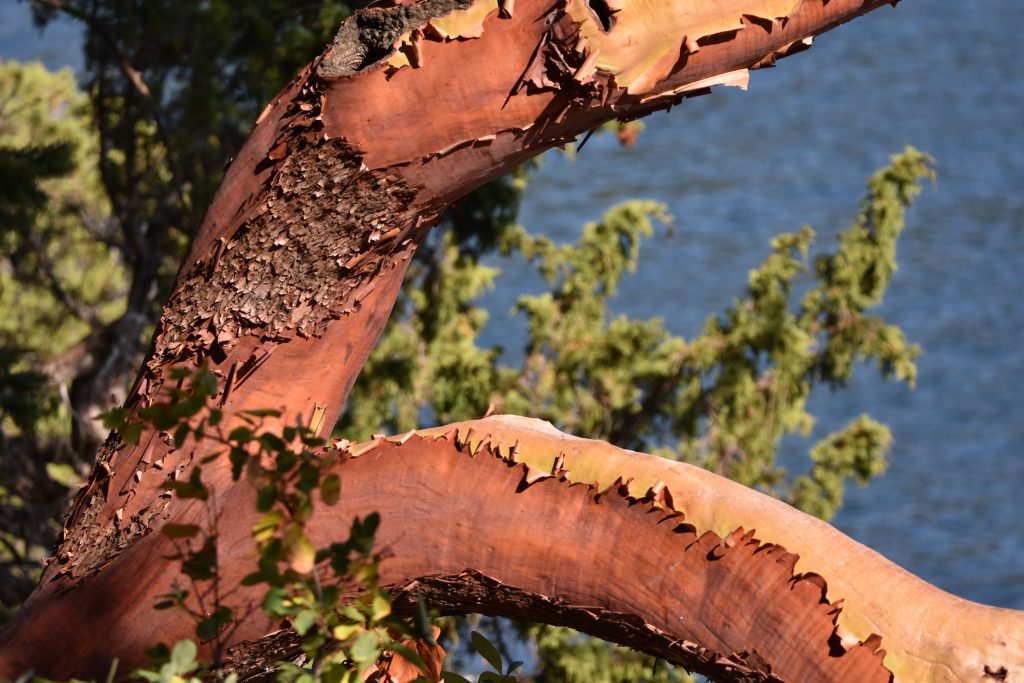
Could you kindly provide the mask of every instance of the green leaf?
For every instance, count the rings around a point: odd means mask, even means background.
[[[82,477],[75,469],[72,465],[64,463],[48,462],[45,465],[46,472],[48,477],[55,482],[69,488],[81,483]]]
[[[285,556],[290,568],[300,574],[309,574],[315,566],[316,550],[298,527],[294,526],[287,531],[285,542]]]
[[[311,448],[319,448],[327,443],[326,439],[305,433],[301,435],[301,440],[304,445]]]
[[[173,405],[166,403],[156,403],[138,411],[139,416],[157,430],[164,431],[169,430],[177,425],[183,416],[183,412],[177,405]]]
[[[295,487],[307,494],[312,492],[318,485],[321,479],[321,471],[313,456],[307,452],[303,452],[302,456],[303,460],[302,464],[298,467],[298,481]]]
[[[304,523],[311,518],[314,510],[313,502],[310,496],[300,490],[295,490],[289,497],[288,503],[292,510],[293,519],[300,524]]]
[[[365,555],[371,552],[375,537],[375,534],[380,522],[380,517],[378,513],[372,513],[364,519],[356,518],[353,522],[350,531],[350,542],[361,552]]]
[[[483,635],[477,631],[471,631],[471,641],[474,649],[499,673],[502,669],[502,659],[498,651],[492,643]]]
[[[373,597],[370,617],[371,621],[376,622],[390,615],[392,611],[392,606],[388,597],[382,593],[378,592]]]
[[[444,683],[471,683],[468,679],[454,672],[448,671],[441,671],[441,678]]]
[[[165,643],[158,643],[158,644],[150,647],[144,648],[143,652],[152,665],[157,666],[169,661],[170,657],[170,649]]]
[[[127,418],[129,414],[127,410],[123,408],[116,408],[100,415],[100,418],[104,427],[110,430],[119,430],[127,424]]]
[[[210,370],[203,368],[196,373],[194,384],[197,394],[204,395],[204,397],[214,397],[218,392],[218,381],[216,375]]]
[[[233,429],[228,436],[228,440],[239,444],[246,443],[254,438],[254,433],[249,427],[240,426]]]
[[[201,480],[201,467],[195,466],[192,470],[188,481],[175,481],[164,484],[164,488],[174,491],[179,498],[186,499],[208,500],[209,492]]]
[[[143,428],[143,424],[139,422],[125,423],[118,431],[122,439],[126,444],[133,445],[137,445],[139,442]]]
[[[361,625],[354,623],[343,623],[336,626],[332,630],[332,636],[339,641],[345,641],[349,639],[354,635],[364,630]]]
[[[269,432],[265,432],[259,435],[258,440],[266,451],[271,453],[287,451],[287,446],[281,437],[275,434]]]
[[[264,612],[273,617],[278,617],[285,616],[289,611],[287,605],[285,604],[288,599],[288,594],[285,588],[277,586],[268,589],[264,597],[262,604],[262,608]]]
[[[436,645],[436,643],[426,603],[421,595],[417,593],[417,607],[414,622],[414,626],[417,637],[430,645]]]
[[[188,368],[179,366],[171,368],[169,373],[170,377],[174,380],[182,380],[186,379],[190,376],[191,372]]]
[[[278,473],[285,473],[290,471],[294,467],[298,460],[297,454],[289,450],[284,450],[279,452],[276,461]]]
[[[240,584],[244,586],[248,586],[255,585],[266,582],[273,577],[268,576],[262,571],[257,571],[246,575],[246,576],[241,579]]]
[[[315,610],[306,609],[300,612],[293,621],[292,625],[295,630],[300,636],[304,636],[307,632],[316,622],[319,615]]]
[[[252,528],[252,537],[258,542],[263,542],[269,540],[276,533],[278,528],[284,517],[280,511],[275,511],[265,514]]]
[[[193,641],[185,639],[177,642],[173,647],[170,656],[170,663],[173,669],[173,673],[180,674],[185,674],[190,672],[197,668],[199,664],[196,660],[198,652],[196,644]]]
[[[217,567],[215,548],[211,540],[207,540],[202,549],[190,555],[182,562],[181,567],[183,573],[196,581],[205,581],[214,579],[216,577]]]
[[[351,648],[350,653],[354,661],[358,663],[366,663],[375,661],[379,658],[380,650],[377,637],[373,632],[367,631],[357,639]]]
[[[110,668],[109,668],[105,683],[114,683],[114,681],[119,663],[119,659],[116,657],[112,659]]]
[[[349,604],[341,607],[339,610],[342,616],[354,622],[362,623],[365,619],[365,615],[353,604]]]

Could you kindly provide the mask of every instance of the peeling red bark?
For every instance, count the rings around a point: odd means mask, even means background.
[[[287,420],[333,424],[394,303],[409,258],[450,202],[543,150],[565,143],[607,120],[636,118],[722,84],[745,85],[747,71],[807,47],[810,37],[886,3],[881,0],[713,0],[607,2],[620,13],[597,16],[580,0],[389,0],[348,20],[333,43],[270,103],[230,168],[180,271],[127,407],[153,402],[175,367],[209,366],[220,377],[219,401],[227,414],[249,409],[280,408]],[[400,449],[389,445],[343,465],[358,494],[345,490],[346,514],[384,511],[387,573],[401,598],[416,584],[449,610],[479,609],[574,625],[731,680],[887,680],[874,640],[848,650],[836,644],[835,611],[815,579],[792,577],[792,556],[742,535],[717,539],[642,500],[595,492],[540,473],[519,492],[508,483],[519,476],[500,461],[416,440]],[[28,666],[53,677],[103,675],[115,655],[130,669],[148,644],[189,636],[193,625],[150,607],[174,580],[167,539],[154,531],[166,522],[189,523],[206,511],[168,496],[160,486],[215,450],[214,443],[176,450],[166,434],[149,432],[133,447],[109,440],[66,521],[64,538],[35,593],[0,637],[0,676],[15,676]],[[204,468],[224,513],[219,531],[223,580],[233,586],[250,568],[253,494],[244,483],[233,486],[226,462]],[[616,583],[596,582],[569,559],[614,559]],[[256,612],[233,635],[234,642],[257,641],[276,629]],[[1015,662],[971,662],[971,669],[1008,670],[1008,681],[1021,674]],[[323,517],[317,541],[335,538],[338,517]],[[458,462],[447,480],[425,466]],[[410,518],[408,508],[422,499],[435,501]],[[401,520],[424,533],[418,541],[402,530]],[[675,31],[650,33],[650,17]],[[231,597],[243,604],[254,597],[240,588]]]
[[[496,456],[486,445],[473,456],[449,441],[414,437],[402,445],[385,442],[340,467],[346,486],[341,519],[376,504],[384,521],[378,535],[383,580],[395,582],[395,596],[413,604],[418,593],[443,610],[460,613],[479,612],[529,619],[544,613],[545,619],[658,655],[717,680],[856,681],[890,681],[876,639],[845,649],[836,635],[836,617],[840,609],[825,598],[824,580],[815,574],[793,575],[797,557],[777,545],[763,544],[741,528],[724,538],[688,524],[685,514],[658,506],[653,491],[637,499],[618,484],[601,491],[591,485],[573,484],[562,473],[525,485],[525,467]],[[315,523],[321,536],[338,523],[323,514]],[[472,482],[472,493],[454,495]]]

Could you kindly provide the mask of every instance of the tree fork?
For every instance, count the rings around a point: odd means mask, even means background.
[[[229,169],[181,268],[127,408],[154,402],[174,368],[208,366],[220,377],[219,402],[226,413],[278,407],[290,423],[296,416],[324,434],[333,424],[394,303],[406,266],[420,241],[453,201],[545,149],[565,143],[608,120],[640,117],[720,84],[745,85],[747,72],[809,46],[811,37],[888,2],[877,0],[641,0],[596,3],[585,0],[390,0],[346,20],[335,41],[270,103]],[[168,435],[148,431],[134,447],[109,440],[66,521],[64,538],[34,594],[0,637],[0,675],[15,676],[30,666],[50,676],[103,675],[115,655],[128,667],[139,662],[144,645],[190,636],[192,625],[151,609],[155,596],[169,591],[176,572],[168,540],[155,531],[167,522],[194,523],[207,511],[167,496],[161,485],[218,448],[211,442],[175,451]],[[220,563],[224,585],[236,585],[252,563],[253,491],[232,483],[226,462],[203,469],[220,507]],[[815,661],[816,665],[786,664],[792,676],[835,671],[818,661],[831,636],[815,633],[790,656],[758,648],[785,649],[767,635],[755,649],[718,637],[672,659],[698,668],[711,665],[701,653],[718,652],[732,668],[713,669],[717,676],[746,670],[765,677],[765,663]],[[1004,637],[993,619],[1019,636],[1019,615],[991,610],[987,646],[953,647],[965,676],[1021,676],[1019,638]],[[443,603],[446,585],[453,609],[468,608],[466,595],[491,595],[484,604],[499,612],[498,564],[434,570],[448,579],[432,582],[414,571],[389,574],[400,589],[419,579]],[[587,630],[670,656],[680,635],[666,622],[661,646],[610,630],[612,622],[595,612],[595,624]],[[925,612],[894,610],[907,618],[902,627],[877,621],[886,650],[891,629],[904,634],[936,630]],[[236,642],[257,640],[276,628],[255,611],[231,635]],[[857,626],[852,631],[868,644],[837,659],[876,667],[875,642]],[[798,540],[784,545],[802,556],[852,551],[852,543],[810,547]],[[362,514],[421,494],[407,476],[408,489],[397,488]],[[959,676],[962,671],[926,648],[941,664],[926,669],[935,680]],[[821,573],[833,586],[844,585],[848,570],[839,557]],[[527,602],[530,619],[559,621],[557,608]],[[398,545],[385,566],[426,560]],[[628,622],[655,623],[647,605],[633,605]],[[523,494],[507,494],[486,504],[514,511]],[[773,508],[743,525],[763,530],[780,512]],[[338,534],[329,516],[316,542],[327,542]],[[725,529],[721,536],[745,549],[752,542]],[[256,598],[241,588],[231,595],[241,605]],[[619,461],[626,481],[635,461]],[[830,599],[861,599],[834,589]],[[774,596],[757,610],[778,610]],[[987,661],[992,652],[1006,654],[1004,661]],[[559,583],[578,570],[566,565]],[[672,488],[689,520],[693,514]],[[516,588],[532,590],[525,578]]]

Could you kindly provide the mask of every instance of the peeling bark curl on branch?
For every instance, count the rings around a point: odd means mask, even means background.
[[[563,434],[539,420],[501,415],[358,444],[338,444],[344,493],[339,507],[319,509],[308,530],[317,543],[327,544],[356,517],[377,511],[383,520],[377,536],[382,581],[390,588],[397,612],[414,613],[419,597],[446,614],[482,613],[567,626],[665,659],[718,681],[979,681],[986,671],[1008,670],[1011,682],[1024,667],[1024,614],[967,602],[932,587],[820,521],[776,500],[698,468]],[[297,642],[273,633],[274,653],[297,651]],[[248,653],[261,651],[260,638],[235,647]]]
[[[717,680],[858,681],[942,681],[981,680],[986,670],[1006,669],[1012,681],[1024,674],[1024,613],[972,603],[940,591],[816,518],[702,469],[622,450],[603,442],[569,436],[540,421],[500,415],[353,447],[357,457],[342,465],[350,504],[382,510],[381,549],[394,548],[382,566],[385,580],[397,586],[399,596],[419,590],[454,611],[480,611],[534,619],[543,612],[549,620],[661,656]],[[359,468],[373,469],[376,484],[361,494]],[[395,501],[389,516],[385,501]]]

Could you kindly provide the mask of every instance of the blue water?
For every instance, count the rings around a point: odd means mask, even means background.
[[[909,143],[937,158],[940,177],[917,202],[900,247],[900,268],[881,312],[925,348],[916,391],[883,382],[867,367],[846,391],[814,397],[810,410],[819,416],[818,437],[865,411],[890,425],[895,437],[891,467],[885,477],[863,489],[852,489],[835,522],[842,530],[938,586],[972,600],[1024,610],[1024,503],[1019,489],[1024,485],[1024,406],[1017,395],[1024,384],[1024,274],[1024,79],[1019,64],[1019,26],[1024,25],[1024,5],[1008,0],[905,0],[819,38],[812,51],[781,61],[779,68],[754,72],[749,93],[723,89],[647,120],[647,129],[634,150],[621,149],[609,138],[594,137],[576,161],[551,154],[535,177],[521,217],[526,226],[564,240],[574,239],[584,221],[597,219],[610,204],[635,196],[665,201],[676,219],[673,235],[660,234],[644,245],[641,271],[624,285],[614,309],[638,317],[663,316],[670,331],[695,337],[707,315],[741,293],[748,271],[763,259],[772,235],[810,223],[826,249],[852,215],[868,174]],[[39,36],[27,23],[25,5],[0,3],[0,56],[79,66],[79,37],[73,26],[62,25]],[[506,275],[486,300],[494,313],[487,340],[515,338],[518,322],[504,315],[524,283],[535,283],[521,264],[502,262]],[[799,463],[807,442],[786,441],[786,462]]]

